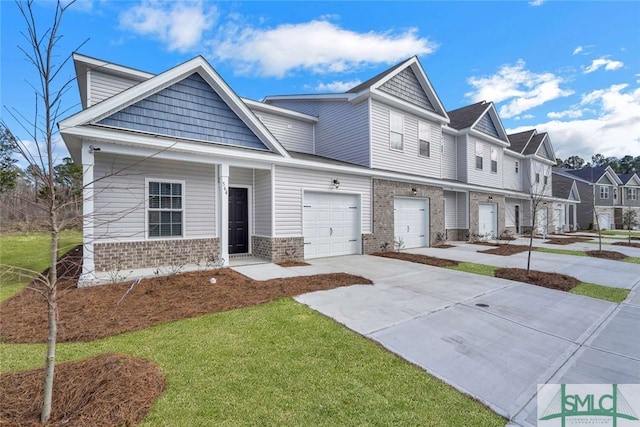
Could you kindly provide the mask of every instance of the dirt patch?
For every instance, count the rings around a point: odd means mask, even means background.
[[[379,252],[372,255],[383,257],[390,258],[407,261],[439,267],[457,266],[459,263],[456,261],[423,255],[418,254],[414,254],[399,252]]]
[[[522,282],[544,287],[558,290],[567,291],[580,284],[579,280],[573,277],[556,273],[543,272],[531,270],[528,275],[526,269],[512,268],[501,268],[494,271],[495,277]]]
[[[307,263],[302,261],[284,261],[286,262],[277,263],[277,265],[284,267],[295,267],[303,266],[307,266],[311,265]]]
[[[591,251],[586,251],[586,255],[593,257],[614,260],[622,260],[626,258],[627,256],[626,255],[616,251],[607,251],[593,250]]]
[[[451,248],[455,247],[455,245],[447,244],[439,244],[431,246],[436,249],[444,249]]]
[[[507,256],[528,251],[530,246],[524,245],[513,245],[503,244],[491,249],[480,252],[486,254],[492,254],[504,256]]]
[[[640,248],[640,243],[630,242],[632,243],[626,242],[614,242],[616,243],[612,243],[612,245],[623,246],[638,248]]]
[[[131,286],[131,282],[67,290],[59,300],[59,328],[58,340],[62,342],[86,342],[127,332],[144,329],[156,324],[264,303],[283,297],[355,284],[372,284],[370,280],[357,276],[341,273],[294,277],[264,281],[254,281],[230,269],[225,268],[220,270],[192,272],[172,276],[144,279],[123,298]],[[46,306],[42,297],[33,290],[27,289],[0,304],[0,341],[15,343],[46,343]],[[217,279],[215,284],[209,283],[212,278]]]
[[[133,426],[140,423],[166,387],[166,381],[159,368],[151,361],[115,354],[106,354],[86,360],[56,365],[56,379],[54,383],[52,410],[49,426]],[[44,369],[9,373],[0,375],[0,425],[29,426],[40,426],[39,418],[43,400],[42,391],[44,380]]]
[[[555,237],[547,240],[546,243],[557,245],[567,245],[573,243],[587,242],[593,240],[592,238],[576,237],[571,237],[559,238]]]

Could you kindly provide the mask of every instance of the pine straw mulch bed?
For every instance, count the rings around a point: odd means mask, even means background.
[[[106,354],[80,361],[57,364],[53,393],[52,411],[49,426],[132,426],[140,424],[157,398],[162,394],[166,386],[166,381],[158,366],[151,361],[118,354]],[[0,425],[25,426],[41,426],[39,420],[43,402],[42,391],[44,380],[44,369],[7,373],[0,376]]]
[[[302,261],[284,261],[276,264],[283,267],[295,267],[303,266],[307,266],[311,265],[307,263]]]
[[[59,300],[59,315],[58,342],[86,342],[119,334],[143,329],[160,323],[182,319],[264,303],[283,297],[355,284],[372,284],[370,280],[357,276],[341,273],[294,277],[261,281],[255,281],[228,268],[215,270],[192,272],[171,276],[144,279],[125,296],[132,283],[128,282],[84,288],[71,288],[63,292]],[[47,326],[45,302],[41,296],[31,289],[26,289],[0,304],[0,341],[14,343],[46,343]],[[210,284],[211,277],[216,279],[216,284]]]
[[[614,242],[616,243],[612,243],[612,245],[624,246],[636,248],[640,248],[640,243],[630,242],[632,243],[626,242]]]
[[[371,255],[377,256],[413,262],[428,265],[439,267],[443,267],[456,266],[459,264],[457,261],[445,259],[423,255],[399,252],[378,252]]]
[[[557,245],[567,245],[573,243],[587,242],[593,240],[593,238],[577,237],[553,237],[555,238],[550,238],[545,242],[547,243]]]
[[[511,268],[502,268],[494,270],[495,277],[522,282],[535,285],[558,290],[568,291],[581,283],[578,279],[570,276],[557,273],[543,272],[532,270],[527,274],[527,269]]]
[[[491,254],[505,256],[513,255],[519,253],[525,252],[529,250],[529,246],[525,245],[496,244],[494,248],[492,249],[481,251],[481,253],[486,254]]]
[[[589,256],[599,258],[614,260],[622,260],[628,257],[624,254],[616,251],[594,250],[584,252]]]

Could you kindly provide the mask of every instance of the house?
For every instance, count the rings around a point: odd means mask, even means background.
[[[82,283],[91,285],[97,272],[114,271],[216,261],[227,266],[230,258],[251,255],[277,262],[318,257],[377,252],[399,245],[405,248],[429,246],[448,239],[466,239],[470,236],[495,237],[508,227],[516,231],[529,225],[531,190],[519,176],[535,176],[537,165],[550,163],[553,153],[547,134],[533,135],[527,149],[514,152],[493,104],[485,102],[447,112],[415,56],[342,94],[268,96],[261,102],[240,98],[202,56],[155,75],[75,53],[74,60],[83,110],[59,123],[60,132],[75,162],[82,165],[84,173],[84,257]],[[552,178],[545,170],[543,191]],[[514,212],[507,222],[505,211]],[[554,200],[550,192],[543,197]]]
[[[561,168],[554,167],[552,171],[553,177],[553,186],[552,188],[553,196],[559,199],[566,199],[564,216],[565,220],[563,227],[563,231],[575,231],[579,229],[578,212],[578,205],[582,203],[588,207],[591,203],[591,193],[590,183],[575,176],[570,174]],[[585,194],[585,199],[581,199],[581,194],[579,190],[580,185],[583,189],[583,194]]]
[[[581,196],[588,194],[588,203],[584,203],[578,208],[579,226],[584,229],[594,228],[596,218],[600,229],[620,229],[624,228],[623,214],[626,209],[635,209],[640,216],[640,205],[637,194],[640,190],[640,180],[637,174],[618,174],[609,166],[600,166],[592,168],[584,168],[576,170],[564,170],[563,173],[581,179],[576,181],[585,188],[579,188]]]

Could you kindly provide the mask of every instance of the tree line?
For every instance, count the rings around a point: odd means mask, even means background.
[[[623,174],[640,173],[640,156],[626,155],[620,158],[616,157],[606,157],[601,154],[596,154],[591,157],[591,161],[589,162],[578,156],[571,156],[564,160],[557,158],[557,166],[568,169],[578,169],[605,166],[610,166],[617,174]]]

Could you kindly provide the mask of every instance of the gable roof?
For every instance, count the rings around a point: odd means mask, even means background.
[[[393,73],[397,70],[404,67],[406,62],[408,62],[411,58],[406,60],[399,63],[394,66],[363,82],[347,91],[344,93],[358,93],[373,86],[380,81],[384,79],[389,75]]]
[[[599,166],[594,168],[586,167],[576,170],[567,170],[567,172],[591,183],[597,183],[604,175],[608,176],[610,181],[616,183],[621,184],[622,182],[614,172],[610,166]]]
[[[627,174],[618,174],[618,176],[621,181],[623,185],[635,185],[631,183],[632,180],[635,181],[636,185],[640,185],[640,175],[639,177],[637,173],[631,173]]]
[[[553,180],[552,191],[552,195],[559,198],[576,201],[580,201],[580,198],[576,183],[576,178],[562,174],[558,173],[554,168],[553,172],[556,176]]]
[[[196,73],[210,86],[238,117],[258,138],[268,149],[285,157],[290,157],[288,153],[255,115],[242,101],[201,55],[150,78],[126,90],[80,112],[60,122],[59,127],[61,132],[79,126],[96,124],[105,118],[159,92],[184,79]]]
[[[538,132],[534,129],[523,131],[518,133],[510,134],[508,136],[510,143],[509,149],[520,154],[524,154],[525,149],[531,140]]]
[[[499,139],[501,142],[509,144],[509,139],[497,113],[493,102],[482,101],[477,103],[446,112],[449,116],[450,120],[449,126],[457,130],[472,129],[490,137]]]
[[[470,105],[446,112],[449,116],[450,120],[449,126],[455,129],[460,130],[472,127],[484,114],[489,106],[484,100],[475,104]]]

